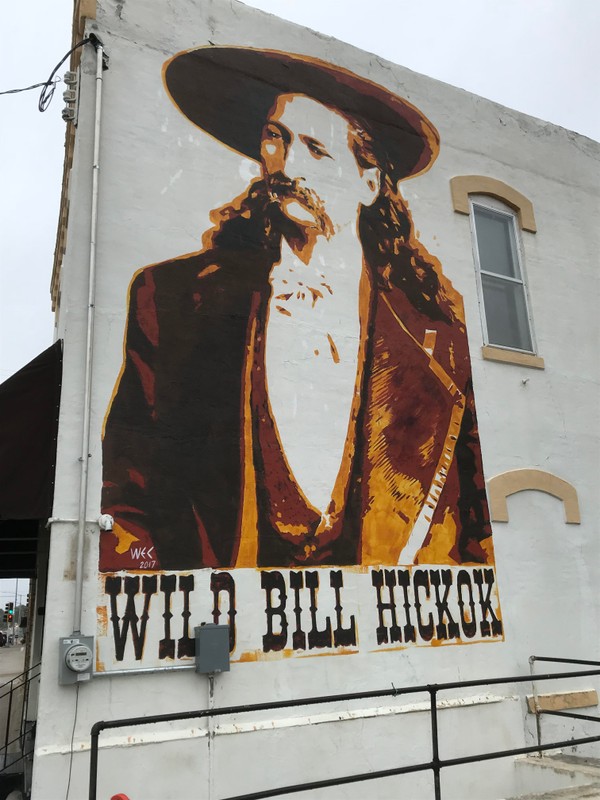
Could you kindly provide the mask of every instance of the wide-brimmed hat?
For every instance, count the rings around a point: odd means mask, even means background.
[[[439,150],[439,135],[432,123],[413,105],[384,88],[341,67],[307,56],[241,47],[206,46],[176,54],[164,64],[163,73],[166,88],[174,103],[193,123],[237,152],[258,161],[260,157],[261,134],[269,112],[279,94],[290,93],[306,95],[359,121],[366,126],[386,164],[385,168],[395,181],[414,176],[426,170],[436,158]]]

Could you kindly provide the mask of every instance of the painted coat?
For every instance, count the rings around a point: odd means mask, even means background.
[[[440,290],[452,314],[452,322],[431,320],[413,308],[399,288],[373,288],[371,294],[365,360],[350,479],[347,485],[342,529],[335,540],[309,558],[273,539],[254,493],[256,462],[245,428],[248,364],[252,318],[268,290],[267,273],[243,253],[212,251],[150,266],[136,274],[130,290],[124,361],[106,422],[104,438],[102,511],[115,517],[115,529],[101,539],[100,569],[190,569],[208,567],[409,564],[416,563],[485,563],[492,560],[490,532],[472,390],[470,364],[461,300],[443,277]]]

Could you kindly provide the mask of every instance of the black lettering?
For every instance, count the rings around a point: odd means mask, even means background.
[[[190,595],[194,588],[194,575],[181,575],[179,578],[179,589],[183,594],[182,629],[182,636],[178,641],[177,654],[178,658],[189,656],[195,656],[195,639],[189,635],[189,620],[191,615],[190,608]]]
[[[160,590],[164,595],[164,610],[163,614],[164,624],[164,638],[159,641],[159,659],[169,658],[174,659],[175,655],[175,641],[171,636],[171,619],[173,615],[171,612],[171,597],[176,588],[176,575],[162,575],[160,579]]]
[[[261,585],[266,594],[267,633],[263,637],[263,652],[278,651],[284,649],[287,642],[287,631],[288,625],[285,610],[287,597],[284,579],[280,571],[263,571],[261,575]],[[273,621],[275,617],[279,617],[281,630],[276,634],[273,629]],[[279,606],[274,606],[272,600],[272,592],[276,589],[279,593]]]
[[[430,592],[428,574],[426,570],[416,570],[413,577],[413,581],[415,601],[415,606],[417,614],[417,624],[420,637],[425,641],[430,641],[433,637],[434,628],[433,617],[430,612],[427,625],[424,623],[421,614],[422,605],[419,594],[419,588],[425,589],[426,597],[429,600]]]
[[[227,610],[229,630],[229,647],[230,653],[234,651],[236,642],[236,628],[235,617],[237,613],[236,608],[235,582],[230,573],[225,572],[211,574],[210,588],[213,593],[213,622],[219,625],[219,620],[222,613],[220,606],[220,597],[221,593],[226,592],[228,599],[228,610]]]
[[[410,611],[411,611],[411,602],[408,591],[410,586],[411,575],[409,570],[399,569],[397,572],[398,585],[402,587],[404,600],[404,610],[406,623],[403,629],[404,638],[405,642],[416,642],[416,633],[415,628],[412,622]]]
[[[458,624],[454,620],[450,612],[448,605],[448,596],[453,583],[453,578],[451,570],[447,569],[441,570],[430,570],[429,572],[431,585],[434,587],[435,601],[438,617],[438,623],[436,626],[436,637],[441,640],[458,638],[460,634],[460,629]],[[443,599],[440,599],[439,587],[443,584],[445,588]],[[448,623],[444,623],[444,617],[447,617]]]
[[[467,638],[472,638],[476,635],[477,629],[477,624],[475,620],[475,602],[474,604],[472,585],[470,575],[465,569],[459,571],[457,580],[458,594],[458,602],[460,610],[461,622],[462,630]],[[464,587],[468,587],[469,599],[468,603],[469,609],[468,617],[465,613],[465,606],[468,604],[464,602],[462,591]]]
[[[131,628],[131,637],[136,660],[142,660],[149,607],[152,595],[157,592],[157,575],[149,576],[145,575],[142,579],[142,592],[144,596],[143,614],[138,618],[134,597],[139,593],[140,581],[139,576],[127,576],[123,579],[124,591],[127,596],[127,600],[125,612],[122,618],[122,628],[118,627],[120,619],[117,609],[117,598],[121,593],[121,578],[111,576],[106,578],[105,585],[105,591],[110,596],[111,616],[115,646],[115,656],[117,661],[122,661],[129,631]],[[138,621],[140,626],[138,631]]]
[[[393,586],[397,583],[394,570],[373,570],[371,574],[372,583],[376,590],[377,598],[377,607],[379,619],[379,624],[376,630],[377,643],[380,644],[391,642],[402,642],[402,636],[401,628],[397,625],[396,608]],[[384,583],[388,588],[389,602],[383,602],[382,597],[382,590]],[[391,624],[389,628],[385,625],[384,614],[385,609],[390,612],[391,620]]]
[[[347,629],[342,627],[342,616],[343,610],[340,591],[343,586],[343,575],[341,570],[330,571],[330,585],[334,590],[335,596],[336,627],[333,633],[333,642],[335,647],[356,645],[356,627],[354,614],[350,616],[350,625]]]
[[[308,634],[308,645],[309,649],[323,648],[332,646],[332,631],[330,618],[326,617],[325,629],[318,630],[317,613],[318,608],[317,601],[317,594],[319,586],[319,574],[315,571],[310,571],[305,573],[305,582],[310,591],[310,601],[311,629]]]
[[[478,587],[479,601],[482,618],[480,624],[481,635],[485,637],[501,635],[503,631],[502,623],[496,616],[491,605],[491,592],[495,580],[494,571],[491,569],[476,569],[473,573],[474,580]],[[485,599],[483,595],[483,584],[485,583],[487,587],[487,594]],[[487,618],[489,612],[491,619],[491,625]]]
[[[292,645],[294,650],[306,650],[306,636],[302,629],[301,615],[302,611],[300,600],[300,591],[304,586],[303,572],[290,571],[290,585],[294,592],[294,611],[296,627],[292,636]]]

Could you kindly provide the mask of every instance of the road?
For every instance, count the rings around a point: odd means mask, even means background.
[[[20,717],[22,705],[22,691],[18,687],[13,694],[11,713],[11,723],[7,731],[7,720],[9,704],[9,691],[10,687],[7,683],[23,671],[25,647],[21,645],[5,646],[0,648],[0,751],[8,737],[9,741],[18,736],[20,728]],[[16,745],[9,747],[9,752],[15,752]]]
[[[23,671],[25,648],[23,645],[18,645],[14,646],[5,646],[0,648],[0,685],[10,680]]]

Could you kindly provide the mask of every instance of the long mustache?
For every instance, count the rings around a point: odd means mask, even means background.
[[[300,223],[292,221],[285,212],[281,205],[288,200],[296,200],[312,213],[314,220],[312,230],[329,238],[334,232],[333,224],[317,194],[301,184],[300,179],[292,180],[280,172],[253,181],[245,192],[230,202],[212,211],[210,217],[213,226],[206,231],[202,238],[203,249],[208,250],[214,247],[224,250],[238,251],[243,249],[251,251],[261,251],[272,248],[274,254],[278,250],[282,236],[291,241],[306,241],[308,228]]]
[[[307,209],[314,218],[318,232],[329,238],[334,232],[333,224],[324,207],[323,203],[315,192],[301,184],[301,179],[290,179],[283,172],[278,172],[266,177],[265,184],[269,205],[274,204],[284,216],[286,214],[281,205],[286,201],[295,200]]]

